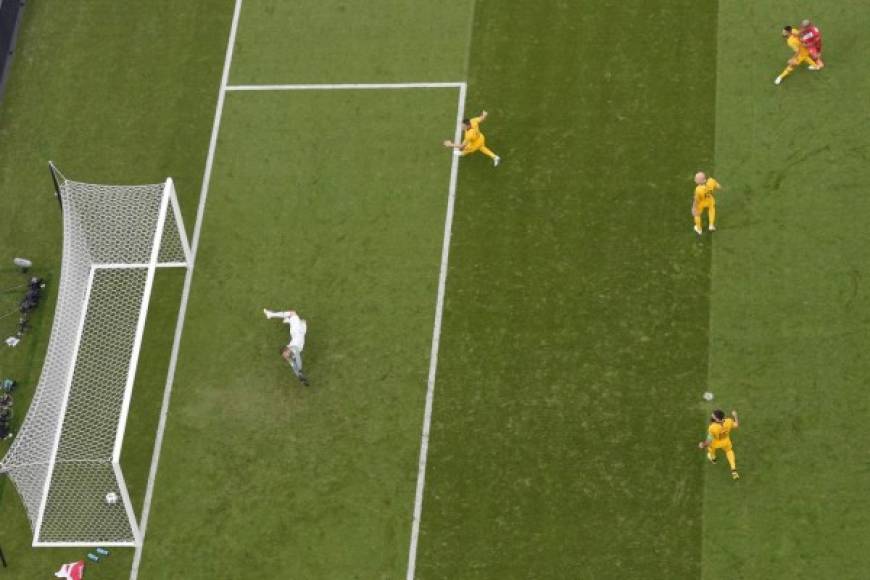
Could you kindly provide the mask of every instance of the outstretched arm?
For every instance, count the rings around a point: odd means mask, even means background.
[[[738,428],[739,426],[739,421],[737,413],[735,410],[732,410],[731,414],[733,418],[734,422],[733,428]]]
[[[445,147],[457,149],[462,149],[466,147],[468,143],[466,139],[461,142],[453,142],[449,140],[446,140],[442,143]],[[484,110],[478,117],[471,118],[473,123],[481,123],[488,117],[488,112]]]
[[[276,318],[285,319],[290,317],[295,314],[295,310],[281,311],[272,311],[264,308],[263,311],[267,319],[271,319]]]

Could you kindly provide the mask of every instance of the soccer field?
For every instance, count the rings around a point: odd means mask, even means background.
[[[60,272],[60,220],[44,162],[51,158],[73,179],[112,183],[151,183],[173,176],[196,257],[192,273],[160,272],[155,285],[121,460],[145,540],[88,567],[87,579],[442,578],[861,579],[870,565],[867,505],[868,330],[868,182],[867,75],[859,74],[870,52],[860,41],[870,6],[856,0],[810,3],[638,0],[602,3],[385,0],[196,0],[128,5],[107,0],[28,3],[0,115],[1,260],[27,254],[49,282],[50,298],[21,348],[0,351],[0,374],[17,377],[16,427],[40,374]],[[0,577],[43,578],[86,549],[31,549],[32,532],[13,486],[0,481],[0,544],[10,564]],[[824,30],[828,68],[815,74],[802,69],[774,87],[788,54],[778,30],[808,16]],[[731,481],[726,464],[710,466],[697,448],[713,407],[742,413],[734,444],[742,479]],[[301,387],[278,356],[287,329],[261,309],[298,309],[310,326],[303,360],[312,387]],[[726,186],[718,198],[719,231],[699,237],[691,229],[692,174],[707,170]],[[460,118],[485,110],[487,144],[504,159],[497,169],[482,154],[456,159],[440,143],[457,137]]]

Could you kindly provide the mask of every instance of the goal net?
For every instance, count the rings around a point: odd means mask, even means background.
[[[63,252],[59,292],[53,326],[40,380],[23,424],[0,467],[10,478],[22,499],[32,527],[34,546],[137,545],[142,538],[119,461],[152,286],[157,267],[189,267],[190,252],[172,179],[154,185],[116,186],[81,183],[69,180],[52,167],[63,216]]]

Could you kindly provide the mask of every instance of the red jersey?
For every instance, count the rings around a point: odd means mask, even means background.
[[[805,28],[800,31],[800,41],[807,47],[813,49],[816,51],[821,51],[822,39],[820,30],[816,26],[812,25]]]

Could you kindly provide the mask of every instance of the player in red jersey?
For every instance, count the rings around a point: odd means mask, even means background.
[[[803,45],[807,47],[810,57],[817,63],[815,67],[808,67],[812,70],[819,70],[825,67],[821,57],[822,49],[822,38],[820,30],[809,20],[803,20],[800,27],[800,39]]]

